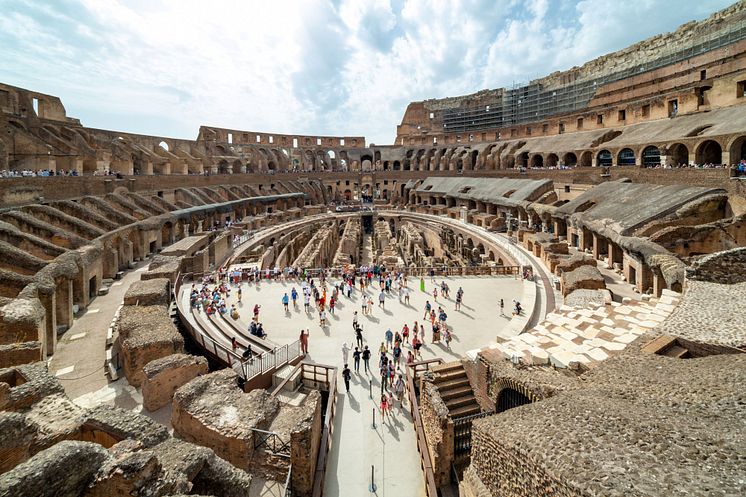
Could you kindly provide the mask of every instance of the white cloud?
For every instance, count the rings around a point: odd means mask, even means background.
[[[199,0],[61,0],[51,5],[40,0],[22,3],[0,0],[0,42],[4,47],[0,65],[0,81],[62,96],[70,115],[81,118],[85,125],[145,133],[194,138],[200,124],[273,132],[342,135],[363,134],[377,144],[390,143],[407,104],[414,100],[451,96],[523,81],[583,63],[587,60],[726,6],[727,0],[678,1],[614,0],[283,0],[270,2],[214,0],[207,5]]]

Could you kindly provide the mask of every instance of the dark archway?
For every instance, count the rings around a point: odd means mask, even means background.
[[[578,160],[576,154],[571,152],[567,152],[563,157],[563,161],[564,165],[569,167],[576,166],[578,162]]]
[[[652,167],[660,165],[660,151],[658,147],[654,146],[648,146],[643,150],[642,155],[642,165],[645,167]]]
[[[524,167],[528,167],[529,159],[529,153],[527,152],[523,152],[517,156],[516,161],[516,166],[526,168]]]
[[[543,168],[544,164],[544,160],[542,155],[538,154],[536,154],[531,157],[531,161],[530,163],[532,168]]]
[[[597,167],[605,167],[613,165],[613,156],[610,151],[604,149],[597,153]]]
[[[633,150],[629,148],[623,148],[619,153],[617,157],[617,165],[624,166],[634,166],[636,161],[635,154]]]
[[[512,388],[504,388],[498,394],[496,402],[496,413],[504,412],[510,409],[531,403],[531,400],[524,394]]]
[[[730,164],[737,164],[741,161],[746,160],[746,136],[740,136],[734,141],[729,150],[730,160]]]
[[[681,166],[686,166],[689,161],[689,153],[688,148],[684,145],[680,143],[672,144],[668,148],[669,165],[676,167]]]
[[[699,145],[696,154],[696,163],[700,165],[707,164],[722,164],[722,148],[718,142],[711,140],[707,140]]]
[[[591,167],[592,165],[592,154],[590,151],[586,151],[581,154],[580,163],[579,165],[582,167]]]
[[[556,168],[559,161],[558,155],[551,153],[547,156],[546,161],[546,167],[551,168]]]

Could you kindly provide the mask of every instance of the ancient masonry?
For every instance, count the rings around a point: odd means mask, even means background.
[[[287,135],[201,126],[196,141],[88,128],[69,116],[59,97],[0,84],[0,171],[44,170],[50,177],[0,177],[0,496],[254,496],[267,485],[284,495],[321,497],[330,451],[334,452],[338,370],[306,360],[299,341],[278,343],[251,335],[228,315],[199,312],[190,292],[228,264],[240,264],[242,279],[286,268],[339,270],[374,264],[420,276],[427,274],[516,278],[526,311],[504,305],[508,326],[456,361],[431,360],[406,368],[412,389],[407,393],[428,496],[457,492],[465,497],[744,495],[746,342],[742,305],[746,276],[746,2],[738,2],[704,20],[517,88],[485,90],[471,95],[410,103],[398,127],[395,145],[368,145],[362,136]],[[111,392],[120,391],[144,413],[113,406],[88,393],[83,403],[47,367],[71,326],[95,319],[97,298],[116,296],[114,320],[88,332],[97,337],[96,371],[75,381],[102,380]]]

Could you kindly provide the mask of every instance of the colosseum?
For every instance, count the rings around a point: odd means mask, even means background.
[[[746,496],[746,335],[741,300],[746,294],[746,2],[740,1],[705,18],[572,68],[515,86],[408,103],[392,145],[372,145],[362,136],[297,135],[200,125],[194,140],[90,128],[68,114],[61,98],[0,82],[0,497],[214,496],[219,497],[424,496],[431,497]]]

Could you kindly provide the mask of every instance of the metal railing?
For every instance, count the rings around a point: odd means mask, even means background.
[[[278,456],[287,458],[291,458],[290,449],[290,441],[283,441],[277,433],[256,428],[252,428],[252,432],[254,444],[254,449],[263,448]]]
[[[284,497],[292,497],[293,493],[292,490],[292,464],[291,464],[288,469],[288,470],[284,486],[284,494],[283,492]]]
[[[472,424],[473,420],[494,414],[493,410],[453,419],[454,431],[454,464],[457,469],[463,469],[470,459],[471,452],[472,432]]]

